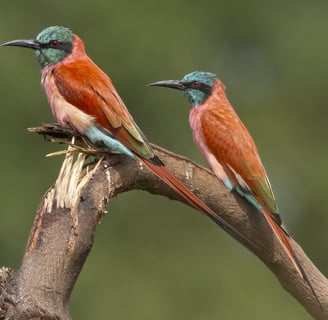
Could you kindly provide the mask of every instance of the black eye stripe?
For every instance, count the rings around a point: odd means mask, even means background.
[[[55,40],[53,40],[47,43],[40,43],[41,48],[51,48],[61,50],[63,50],[67,52],[72,52],[72,43],[70,42],[62,42],[58,41],[55,47],[53,44],[53,41]]]
[[[194,85],[194,81],[192,82],[184,83],[184,85],[186,88],[190,88],[201,91],[207,94],[208,95],[210,95],[212,92],[212,87],[203,83],[199,82],[198,87],[199,88],[195,88]]]

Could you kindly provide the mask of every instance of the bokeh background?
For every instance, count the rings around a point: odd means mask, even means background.
[[[265,1],[210,1],[166,0],[112,1],[104,0],[82,1],[25,1],[12,0],[1,3],[0,22],[0,42],[21,38],[31,38],[48,25],[65,25],[83,38],[89,55],[112,79],[135,119],[151,141],[205,165],[192,141],[188,121],[188,103],[177,91],[146,87],[147,83],[164,79],[179,79],[189,71],[202,70],[214,72],[225,82],[229,98],[255,139],[271,180],[283,218],[290,231],[323,273],[328,274],[327,211],[328,150],[327,139],[328,64],[327,59],[328,2],[315,0]],[[208,220],[193,210],[175,202],[139,191],[121,195],[109,203],[109,213],[98,227],[94,247],[72,293],[70,310],[74,319],[190,319],[310,319],[309,315],[281,287],[278,282],[261,262]],[[2,104],[0,109],[1,157],[1,182],[0,265],[18,268],[37,206],[43,194],[56,178],[62,161],[61,157],[46,159],[45,154],[62,148],[46,142],[38,136],[27,132],[25,128],[53,121],[44,93],[40,89],[40,73],[32,52],[26,49],[2,47],[0,51],[0,88]]]

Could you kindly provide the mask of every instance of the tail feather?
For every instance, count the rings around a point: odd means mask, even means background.
[[[179,180],[172,174],[162,165],[158,165],[151,162],[142,158],[138,159],[154,174],[163,181],[189,203],[192,207],[201,212],[204,213],[229,234],[238,240],[245,244],[250,242],[242,234],[230,225],[218,215],[211,209],[199,198],[193,193]]]
[[[316,293],[313,287],[311,282],[308,277],[304,269],[291,246],[290,238],[288,234],[283,228],[279,226],[271,215],[267,210],[263,209],[262,211],[268,223],[277,237],[280,243],[290,259],[294,266],[297,271],[303,279],[309,286],[313,294],[321,309],[322,309],[322,306]]]

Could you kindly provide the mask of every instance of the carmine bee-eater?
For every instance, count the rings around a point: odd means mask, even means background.
[[[206,214],[226,231],[237,238],[244,238],[241,234],[221,218],[167,170],[162,162],[154,153],[147,139],[134,121],[126,106],[117,92],[110,79],[86,54],[82,40],[67,28],[58,26],[52,26],[45,29],[34,39],[24,39],[5,42],[2,46],[16,46],[29,48],[34,50],[42,73],[41,82],[46,94],[53,114],[61,125],[67,125],[73,128],[81,135],[87,137],[93,144],[105,146],[112,151],[121,153],[138,160],[142,163],[153,173],[184,198],[192,207]]]
[[[182,91],[189,101],[191,105],[189,116],[189,121],[192,131],[194,141],[196,145],[216,176],[222,181],[229,190],[235,189],[240,195],[244,197],[262,213],[301,277],[307,282],[320,306],[318,298],[307,276],[290,243],[290,236],[284,228],[279,213],[272,189],[254,141],[249,132],[236,113],[226,97],[224,84],[212,73],[196,71],[188,74],[181,80],[166,80],[153,83],[149,86],[160,86],[172,88]]]

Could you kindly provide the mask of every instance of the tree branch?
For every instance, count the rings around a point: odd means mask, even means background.
[[[107,201],[117,194],[134,189],[142,189],[155,194],[163,195],[175,200],[183,201],[179,196],[153,175],[140,164],[122,155],[110,155],[100,148],[96,148],[80,137],[76,137],[72,148],[83,151],[84,155],[79,154],[74,163],[72,151],[67,154],[59,176],[54,186],[50,188],[43,198],[38,209],[21,266],[16,272],[5,269],[0,270],[0,319],[57,319],[64,320],[71,319],[68,310],[68,301],[75,282],[91,249],[96,226],[102,216],[106,211]],[[306,283],[301,279],[273,234],[262,215],[236,194],[228,192],[212,173],[188,160],[156,146],[152,146],[170,171],[229,223],[243,234],[248,241],[246,246],[269,267],[286,290],[299,301],[314,318],[319,320],[328,319],[328,281],[308,258],[297,243],[293,241],[293,246],[321,302],[323,311],[318,305]],[[71,130],[55,125],[43,125],[45,126],[29,130],[41,134],[51,141],[70,144],[73,134]],[[94,155],[100,161],[84,165],[86,153]]]

